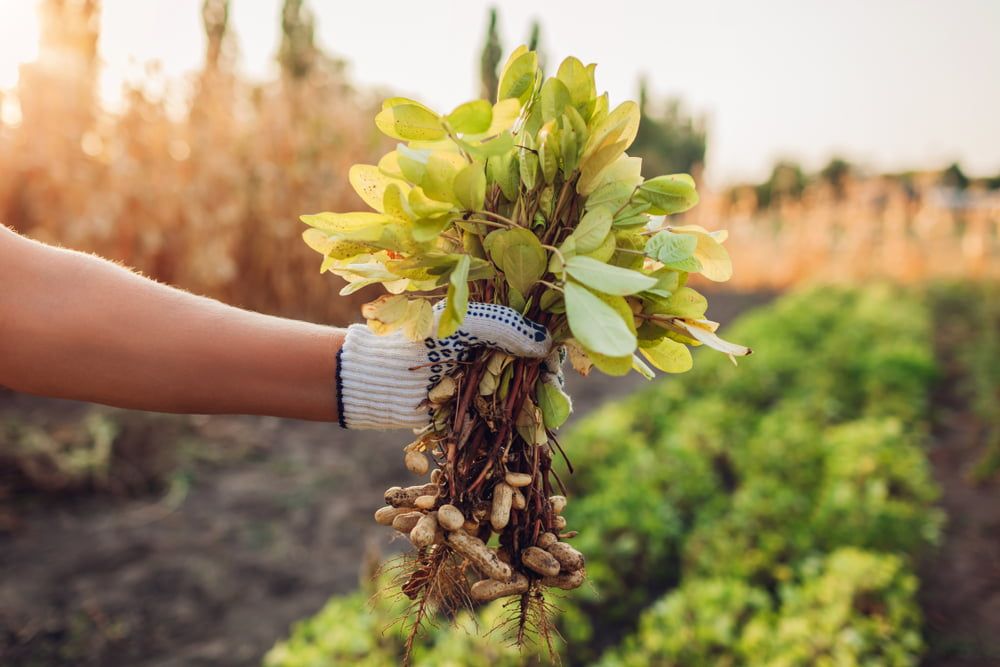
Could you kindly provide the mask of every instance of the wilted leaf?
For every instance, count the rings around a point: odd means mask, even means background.
[[[407,309],[402,326],[404,334],[412,341],[417,341],[422,340],[430,336],[433,330],[433,312],[430,303],[424,299],[416,299],[410,301],[407,305]]]
[[[682,319],[678,319],[673,322],[686,332],[692,338],[711,348],[715,349],[728,355],[732,359],[735,365],[735,356],[749,356],[753,351],[747,347],[726,341],[721,338],[714,333],[691,322]]]

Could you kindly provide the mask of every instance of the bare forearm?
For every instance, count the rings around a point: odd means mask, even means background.
[[[244,311],[156,283],[98,258],[25,241],[0,227],[0,245],[19,245],[0,272],[0,384],[29,393],[91,401],[124,407],[169,412],[262,414],[321,420],[336,420],[336,403],[333,383],[336,353],[344,338],[341,330]]]

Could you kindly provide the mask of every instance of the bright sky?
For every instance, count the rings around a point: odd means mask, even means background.
[[[789,156],[815,169],[835,152],[880,169],[934,167],[959,159],[971,173],[1000,173],[1000,2],[989,0],[755,0],[650,1],[632,0],[507,0],[500,4],[500,34],[506,52],[526,39],[532,17],[542,21],[542,48],[552,68],[569,53],[598,64],[598,86],[611,92],[612,103],[636,97],[639,73],[646,73],[656,94],[678,95],[710,117],[710,178],[717,183],[763,176],[777,157]],[[444,110],[477,95],[479,53],[490,3],[485,0],[394,2],[313,0],[321,45],[351,62],[351,75],[360,84],[390,87]],[[107,67],[101,88],[112,105],[122,81],[136,72],[135,62],[160,60],[167,75],[179,77],[198,68],[204,48],[199,0],[104,0],[101,51]],[[281,0],[232,0],[232,24],[237,34],[245,73],[257,79],[273,74]],[[29,0],[0,0],[0,89],[16,81],[16,63],[34,57],[37,22]]]

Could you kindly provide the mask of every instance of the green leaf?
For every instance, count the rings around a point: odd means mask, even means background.
[[[671,264],[693,257],[698,241],[695,236],[688,234],[679,234],[669,231],[661,231],[648,240],[643,251],[646,255],[664,264]]]
[[[486,100],[480,99],[461,104],[452,111],[446,118],[450,126],[457,132],[464,134],[476,134],[485,132],[490,128],[493,114],[493,106]]]
[[[693,289],[686,287],[681,287],[674,292],[670,298],[664,301],[657,302],[650,312],[658,314],[664,314],[682,318],[699,319],[704,317],[708,304],[705,297]]]
[[[522,106],[519,100],[512,98],[498,101],[493,107],[492,112],[492,121],[490,126],[485,133],[488,136],[494,136],[510,129],[515,123],[521,112]]]
[[[417,185],[422,182],[426,173],[426,167],[431,151],[422,149],[413,149],[403,144],[398,144],[396,150],[397,156],[396,161],[400,171],[406,180]]]
[[[459,258],[449,277],[449,284],[446,301],[446,305],[441,315],[437,334],[438,338],[445,338],[455,333],[464,319],[467,311],[469,293],[468,282],[468,276],[470,264],[470,256],[463,254]]]
[[[542,86],[540,94],[542,120],[548,122],[561,117],[565,109],[571,102],[570,93],[565,84],[557,78],[549,78]]]
[[[516,200],[520,186],[518,162],[512,151],[504,154],[489,158],[488,165],[490,180],[499,186],[504,197],[509,201]]]
[[[607,208],[601,207],[586,212],[571,235],[575,240],[577,252],[584,254],[595,250],[600,247],[610,232],[612,221],[612,214]]]
[[[441,151],[437,151],[430,154],[426,163],[426,172],[421,184],[428,197],[440,201],[446,201],[458,203],[453,187],[454,179],[458,172],[468,164],[460,154]]]
[[[492,139],[481,143],[468,141],[459,140],[459,143],[472,155],[481,159],[485,159],[506,153],[513,149],[515,144],[512,135],[507,130]]]
[[[596,260],[603,263],[608,263],[614,254],[617,246],[617,240],[615,234],[608,234],[603,243],[595,250],[585,254],[585,256]]]
[[[521,46],[513,52],[502,70],[499,80],[497,99],[502,100],[509,98],[517,98],[523,103],[527,100],[533,89],[538,67],[537,54],[533,51],[527,51],[527,47]]]
[[[574,256],[566,261],[566,272],[577,281],[595,290],[608,294],[625,296],[638,293],[655,285],[656,279],[636,271],[610,265],[585,256]]]
[[[483,163],[473,162],[462,169],[454,178],[453,187],[456,196],[459,202],[465,209],[474,211],[483,209],[486,185],[486,177]]]
[[[558,68],[556,76],[566,87],[573,105],[582,112],[593,100],[596,95],[596,91],[593,72],[583,65],[581,61],[571,55],[565,59]]]
[[[649,202],[651,206],[649,213],[655,215],[670,215],[688,210],[697,204],[699,199],[693,179],[688,174],[676,174],[657,177],[646,181],[640,186],[636,198],[641,201]]]
[[[666,338],[658,340],[655,345],[647,346],[641,346],[639,350],[656,368],[669,373],[682,373],[690,370],[693,364],[691,352],[687,346]]]
[[[566,282],[564,289],[564,296],[569,324],[574,337],[586,348],[607,356],[614,357],[630,356],[635,348],[637,341],[635,334],[615,309],[582,285],[574,282]]]
[[[411,189],[407,198],[407,204],[415,215],[421,218],[437,216],[451,211],[453,207],[451,203],[429,198],[422,188],[418,186]]]
[[[412,103],[406,103],[385,108],[376,115],[375,122],[377,127],[387,136],[408,141],[413,140],[434,140],[443,138],[447,135],[441,124],[439,117],[425,107]]]
[[[492,260],[503,272],[509,285],[522,294],[527,294],[530,289],[545,272],[546,264],[546,254],[537,236],[525,228],[518,228],[507,230],[497,230],[489,234],[484,241],[484,245]]]
[[[431,241],[437,238],[448,226],[452,219],[451,215],[445,214],[425,218],[421,218],[413,222],[412,234],[415,241],[423,243]]]
[[[536,385],[536,399],[542,414],[544,425],[550,429],[556,429],[563,425],[571,413],[571,405],[569,397],[555,385],[539,381]]]

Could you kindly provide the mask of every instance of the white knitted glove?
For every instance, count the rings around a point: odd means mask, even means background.
[[[428,409],[421,406],[429,391],[468,354],[469,349],[481,346],[498,349],[519,357],[543,358],[551,351],[551,337],[544,327],[523,317],[516,311],[505,306],[470,302],[466,316],[456,333],[444,339],[428,338],[421,342],[410,341],[400,330],[384,336],[375,335],[366,325],[357,324],[349,326],[343,346],[338,353],[336,383],[340,426],[353,429],[421,428],[430,421]],[[443,303],[435,306],[435,329],[442,310]]]

